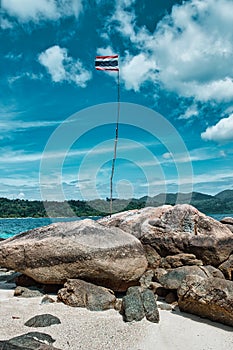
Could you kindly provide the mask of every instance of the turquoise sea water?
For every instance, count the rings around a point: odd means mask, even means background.
[[[72,221],[85,219],[87,217],[75,217],[73,218],[8,218],[0,219],[0,238],[4,238],[5,239],[16,235],[17,234],[30,230],[34,228],[45,226],[51,224],[49,223],[57,222]],[[221,220],[223,218],[227,216],[229,217],[233,217],[233,213],[231,214],[226,214],[222,213],[224,214],[209,214],[209,215],[217,220]],[[100,217],[93,217],[91,218],[95,220],[99,218]]]

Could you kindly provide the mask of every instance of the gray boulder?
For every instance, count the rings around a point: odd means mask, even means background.
[[[176,268],[169,271],[165,274],[158,278],[159,283],[165,288],[167,289],[171,289],[173,290],[178,289],[185,277],[189,275],[197,275],[204,278],[208,278],[204,270],[197,266],[184,266],[182,267]]]
[[[6,240],[0,243],[0,266],[6,267],[23,273],[38,282],[46,284],[63,284],[68,278],[80,278],[88,280],[94,283],[102,285],[117,291],[125,291],[130,285],[134,285],[139,279],[147,267],[147,262],[142,244],[134,237],[118,228],[108,228],[92,220],[87,219],[81,221],[57,223],[44,227],[35,229]]]
[[[14,337],[8,340],[2,341],[0,341],[0,350],[50,350],[54,349],[55,350],[59,350],[58,348],[54,348],[52,344],[56,341],[49,335],[44,333],[36,332],[31,332],[29,333]]]
[[[151,290],[147,289],[143,290],[142,294],[141,294],[143,306],[145,311],[145,315],[147,320],[154,323],[158,323],[159,321],[159,313],[158,308],[156,303],[156,299],[154,294]]]
[[[202,261],[204,265],[208,265],[217,266],[228,258],[232,251],[233,241],[233,233],[223,224],[205,215],[192,206],[187,204],[179,204],[174,206],[164,206],[157,208],[146,208],[138,210],[129,211],[113,215],[110,219],[106,218],[100,221],[103,225],[110,226],[117,226],[126,231],[139,238],[144,245],[149,245],[154,248],[157,253],[162,257],[184,253],[194,254],[196,258]]]
[[[101,311],[113,308],[115,307],[116,299],[114,293],[110,290],[103,287],[97,286],[87,282],[80,280],[70,279],[65,283],[64,287],[58,293],[58,300],[70,306],[75,307],[84,307],[92,311]]]
[[[25,326],[30,327],[48,327],[55,324],[59,324],[61,323],[58,317],[48,314],[43,314],[41,315],[37,315],[33,317],[32,318],[25,322]]]
[[[171,269],[166,273],[162,275],[157,274],[157,281],[166,289],[171,289],[173,290],[178,289],[182,282],[186,277],[186,276],[193,275],[197,275],[203,278],[208,278],[215,277],[219,278],[224,279],[224,277],[223,273],[219,270],[211,266],[182,266],[182,267]]]
[[[217,321],[230,326],[233,326],[233,282],[227,280],[216,278],[208,278],[206,279],[196,275],[188,275],[182,282],[178,290],[178,304],[181,311],[183,311],[205,317],[213,321]]]
[[[140,287],[131,287],[127,290],[127,294],[123,297],[122,302],[122,311],[124,318],[126,322],[138,321],[142,320],[145,316],[145,313],[142,301],[141,295],[141,291]]]
[[[159,323],[159,314],[154,293],[150,290],[135,286],[136,287],[131,287],[127,290],[127,294],[123,297],[122,302],[122,312],[125,322],[139,321],[146,317],[148,321],[155,323]]]

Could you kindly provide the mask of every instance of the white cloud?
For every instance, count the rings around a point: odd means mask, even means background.
[[[77,18],[82,9],[82,0],[19,0],[2,0],[2,9],[9,15],[17,18],[19,21],[24,22],[31,21],[38,22],[41,20],[56,20],[62,17],[70,16],[75,15]]]
[[[46,68],[51,77],[54,82],[62,82],[66,81],[72,84],[72,82],[81,87],[86,87],[87,82],[91,79],[91,73],[84,68],[81,61],[78,59],[76,60],[69,56],[68,57],[68,52],[66,48],[62,48],[56,45],[47,49],[47,50],[41,53],[38,58],[40,63]]]
[[[228,118],[224,118],[222,119],[215,125],[207,128],[206,131],[201,134],[202,139],[206,141],[213,141],[220,142],[233,141],[233,114],[231,114]]]
[[[11,120],[7,119],[7,121],[0,121],[0,127],[1,131],[14,131],[25,130],[33,128],[37,128],[54,126],[60,124],[60,121],[35,121],[27,122],[20,120]],[[7,113],[3,112],[2,115],[3,117],[7,115]],[[1,113],[0,115],[1,117]]]
[[[125,82],[125,85],[126,89],[133,89],[134,91],[138,91],[145,81],[154,81],[155,79],[155,75],[154,70],[156,69],[156,65],[155,61],[143,53],[140,53],[139,55],[133,56],[128,55],[122,65],[121,74],[121,76]]]
[[[135,77],[132,82],[131,66],[129,64],[127,69],[128,57],[134,55],[135,51],[126,56],[125,60],[122,64],[122,68],[126,87],[138,90],[146,81],[151,80],[151,72],[153,72],[153,81],[155,77],[159,83],[168,90],[175,92],[184,97],[193,97],[197,100],[202,101],[214,100],[219,101],[230,101],[233,97],[233,33],[232,29],[233,17],[233,2],[229,0],[192,0],[185,1],[180,5],[174,5],[171,14],[164,17],[158,25],[154,33],[150,33],[145,26],[137,27],[135,14],[125,1],[118,1],[115,13],[109,22],[115,23],[115,27],[123,38],[131,41],[133,48],[140,52],[134,57],[144,57],[143,63],[135,72]],[[143,76],[143,69],[147,71]],[[146,63],[146,68],[142,67]]]
[[[179,119],[189,119],[193,117],[198,116],[199,112],[198,111],[197,105],[195,104],[192,105],[186,109],[185,113],[182,115],[180,115]]]

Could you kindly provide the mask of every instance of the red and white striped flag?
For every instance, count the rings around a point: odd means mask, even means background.
[[[119,71],[118,60],[118,55],[113,55],[111,56],[96,56],[95,63],[95,67],[97,70],[110,71]]]

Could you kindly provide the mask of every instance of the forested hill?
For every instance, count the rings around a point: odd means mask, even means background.
[[[77,200],[71,200],[63,203],[54,201],[46,202],[15,199],[11,200],[6,198],[0,198],[0,217],[4,218],[21,217],[45,217],[49,215],[53,217],[82,216],[98,216],[107,215],[109,211],[109,200],[95,200],[86,202]],[[233,190],[225,190],[214,196],[196,192],[188,193],[181,193],[175,194],[171,193],[165,194],[160,194],[153,197],[148,197],[146,196],[139,199],[125,200],[114,199],[113,206],[114,212],[133,209],[138,209],[147,206],[159,206],[165,204],[169,204],[188,203],[194,206],[199,210],[207,214],[228,213],[233,213]],[[46,206],[47,212],[45,209]]]

